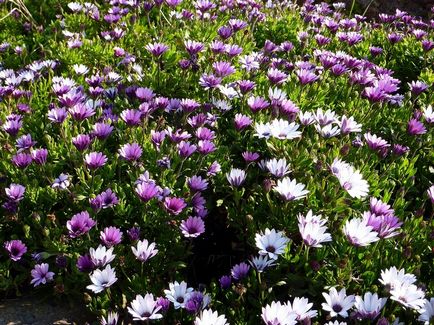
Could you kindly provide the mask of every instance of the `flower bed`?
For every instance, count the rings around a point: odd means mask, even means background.
[[[433,245],[434,222],[433,149],[433,20],[425,22],[398,9],[394,15],[381,15],[372,23],[361,15],[348,16],[344,3],[327,4],[308,1],[301,7],[288,1],[203,0],[193,1],[171,0],[161,1],[112,0],[89,3],[47,1],[39,7],[19,0],[1,4],[0,39],[0,179],[0,242],[4,243],[0,258],[0,290],[9,295],[34,290],[49,297],[72,297],[81,301],[106,324],[158,321],[168,324],[302,324],[400,323],[428,323],[434,314]]]

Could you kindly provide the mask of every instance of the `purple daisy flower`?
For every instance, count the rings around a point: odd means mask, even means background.
[[[77,263],[76,265],[80,272],[90,272],[94,270],[95,268],[95,266],[89,254],[84,254],[86,255],[80,256],[78,258]]]
[[[231,269],[231,273],[232,277],[236,280],[240,280],[244,279],[247,275],[250,269],[250,266],[247,264],[243,262],[236,265]]]
[[[164,202],[164,206],[167,212],[168,212],[173,215],[179,215],[187,205],[183,199],[182,198],[170,197],[165,197]]]
[[[12,240],[4,243],[4,247],[8,252],[9,256],[13,261],[17,261],[21,259],[23,255],[27,252],[27,248],[25,244],[20,240]]]
[[[231,286],[232,280],[230,276],[224,275],[226,276],[222,276],[219,280],[220,285],[222,289],[227,289]]]
[[[123,235],[119,228],[110,226],[112,227],[107,227],[102,231],[100,233],[100,238],[104,245],[108,247],[111,247],[116,245],[120,243]]]
[[[93,170],[104,166],[107,161],[107,158],[103,153],[99,152],[92,152],[90,153],[85,155],[85,163],[88,168]]]
[[[54,273],[49,271],[49,266],[46,262],[41,264],[36,264],[34,268],[31,272],[32,279],[31,282],[34,286],[35,287],[41,284],[45,284],[53,280]]]
[[[132,109],[128,109],[123,111],[122,111],[120,115],[122,120],[129,126],[132,126],[139,125],[141,121],[142,113],[141,111]]]
[[[72,137],[72,142],[76,149],[80,151],[83,151],[88,148],[91,142],[91,139],[89,135],[85,134],[79,134],[79,135],[73,138]]]
[[[427,131],[423,123],[419,121],[416,119],[411,119],[408,123],[407,127],[407,131],[410,135],[414,136],[417,135],[425,134]]]
[[[36,149],[31,151],[31,155],[34,162],[38,165],[44,165],[46,162],[48,154],[48,150],[44,148],[40,148],[42,149]]]
[[[140,236],[140,228],[138,227],[133,227],[128,230],[127,229],[127,234],[130,240],[131,241],[133,242],[139,240]]]
[[[190,189],[191,190],[196,192],[197,191],[204,191],[207,189],[208,185],[208,181],[199,176],[193,175],[187,182],[187,184]]]
[[[247,151],[242,153],[242,156],[247,163],[253,162],[259,159],[259,154],[255,152],[251,152]]]
[[[252,120],[248,116],[241,114],[236,114],[234,120],[235,128],[239,131],[240,131],[252,124]]]
[[[190,216],[187,220],[184,220],[181,222],[180,229],[185,238],[195,238],[205,232],[205,225],[203,220],[199,217],[194,217]]]
[[[19,184],[16,184],[12,183],[9,187],[5,189],[6,194],[9,200],[13,201],[14,202],[18,202],[24,198],[24,194],[26,189],[25,187]]]
[[[84,211],[74,215],[68,222],[67,220],[67,228],[69,232],[69,236],[72,238],[76,238],[82,235],[87,233],[96,223],[92,218],[90,218],[88,211]]]
[[[142,154],[142,149],[139,144],[135,143],[131,143],[133,144],[126,144],[122,146],[119,150],[119,155],[124,159],[130,161],[134,161],[139,160]]]
[[[16,167],[21,168],[23,169],[27,167],[31,164],[33,160],[31,154],[22,152],[20,153],[18,153],[12,157],[12,162]]]
[[[151,43],[145,46],[146,51],[147,49],[153,56],[157,57],[161,57],[169,48],[168,46],[162,43]]]
[[[98,139],[103,140],[107,138],[111,134],[113,130],[113,126],[109,125],[111,124],[101,123],[96,123],[93,127],[93,133],[92,131],[93,136],[97,137]]]
[[[152,181],[147,181],[149,182],[144,182],[137,184],[135,191],[139,197],[143,202],[146,202],[157,196],[160,192],[160,188]]]

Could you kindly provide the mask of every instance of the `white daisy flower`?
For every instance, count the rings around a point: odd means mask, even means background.
[[[298,322],[296,321],[297,315],[285,304],[282,305],[280,302],[272,302],[271,305],[267,305],[262,308],[262,312],[261,316],[263,320],[266,325],[270,324],[289,325],[294,325]]]
[[[270,230],[267,228],[264,233],[260,233],[255,235],[255,241],[256,245],[259,250],[259,255],[268,255],[269,258],[275,260],[277,259],[279,255],[283,254],[286,246],[290,240],[280,231],[278,232],[274,229]]]
[[[344,135],[351,133],[357,132],[361,132],[362,131],[361,127],[363,126],[354,120],[354,117],[350,117],[348,118],[344,115],[343,115],[338,123],[341,130],[341,133]]]
[[[314,114],[315,121],[321,126],[325,126],[332,123],[336,121],[336,114],[335,112],[330,110],[330,109],[324,112],[323,111],[320,107]]]
[[[404,282],[396,286],[390,291],[391,299],[397,301],[405,307],[411,308],[417,310],[422,308],[425,304],[424,296],[425,298],[425,293],[415,285]]]
[[[114,269],[112,269],[110,265],[107,265],[102,271],[98,269],[94,271],[94,272],[90,274],[90,280],[91,280],[93,284],[87,286],[87,289],[91,290],[95,293],[97,293],[101,292],[112,285],[117,281],[116,274]]]
[[[350,243],[357,247],[369,246],[368,245],[379,240],[378,233],[373,230],[372,226],[367,226],[367,221],[361,218],[354,218],[347,221],[344,226],[343,231],[347,238]]]
[[[309,191],[305,189],[305,185],[300,183],[297,183],[296,180],[292,180],[288,177],[283,178],[277,181],[277,186],[274,187],[274,190],[277,192],[287,201],[297,200],[305,197]]]
[[[97,267],[103,267],[113,261],[116,255],[114,253],[113,255],[114,246],[109,249],[102,245],[99,245],[97,249],[92,248],[91,247],[89,252],[92,261],[96,268]]]
[[[289,166],[287,163],[285,158],[279,159],[278,160],[274,158],[266,162],[266,166],[269,172],[276,177],[280,178],[290,172]]]
[[[179,284],[176,280],[174,283],[169,283],[169,290],[164,290],[167,299],[173,303],[175,309],[184,308],[185,304],[188,300],[193,290],[191,287],[187,288],[187,283],[183,281]]]
[[[157,301],[154,300],[153,294],[146,293],[145,297],[136,294],[136,298],[130,303],[131,307],[127,308],[129,313],[133,316],[133,320],[141,321],[161,319],[163,316],[157,312],[163,307],[157,305]]]
[[[430,300],[426,299],[424,300],[424,304],[420,310],[419,311],[420,315],[421,314],[418,319],[420,321],[424,323],[424,325],[429,325],[430,321],[434,320],[434,298],[430,298]]]
[[[269,139],[271,135],[271,131],[270,124],[268,123],[256,123],[255,125],[255,129],[256,133],[255,136],[259,137],[257,138],[262,138]]]
[[[382,309],[387,301],[387,298],[379,298],[377,293],[372,294],[371,292],[365,292],[364,297],[358,296],[355,297],[355,304],[356,312],[355,317],[358,319],[364,320],[362,319],[372,320],[376,319],[380,314],[381,309]]]
[[[295,297],[292,304],[288,300],[287,304],[290,309],[293,312],[297,315],[297,321],[302,322],[306,320],[310,320],[318,315],[317,311],[312,309],[313,303],[310,303],[308,299],[303,297],[299,298],[300,297]]]
[[[271,136],[272,136],[279,139],[292,139],[300,137],[302,133],[301,131],[297,131],[299,127],[299,125],[294,122],[290,123],[286,120],[280,119],[276,119],[271,122],[271,123],[269,127],[271,131]]]
[[[200,316],[197,317],[194,322],[194,325],[229,325],[225,316],[226,315],[220,315],[219,316],[217,312],[214,312],[210,309],[206,309],[201,312]]]
[[[403,269],[398,270],[395,266],[391,267],[391,268],[384,270],[381,271],[381,277],[379,280],[380,284],[381,283],[385,286],[389,286],[391,290],[400,285],[403,283],[413,284],[417,281],[416,276],[410,273],[405,273],[405,270]]]
[[[346,289],[344,288],[338,292],[334,287],[329,290],[329,293],[322,293],[327,303],[322,303],[322,309],[330,312],[330,316],[333,317],[340,316],[344,318],[348,317],[348,310],[352,308],[355,302],[354,295],[346,296]]]

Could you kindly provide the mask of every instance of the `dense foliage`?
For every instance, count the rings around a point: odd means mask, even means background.
[[[158,321],[168,324],[294,324],[399,323],[398,318],[409,323],[428,323],[434,312],[434,249],[433,52],[434,21],[423,21],[398,9],[394,15],[381,15],[373,22],[360,15],[351,16],[343,3],[326,4],[309,1],[300,6],[289,1],[233,0],[120,0],[85,2],[0,0],[0,207],[0,290],[7,296],[33,291],[41,295],[79,299],[106,324]]]

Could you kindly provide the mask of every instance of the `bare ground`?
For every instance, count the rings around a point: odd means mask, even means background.
[[[83,306],[74,305],[60,299],[42,301],[36,296],[24,297],[13,299],[0,300],[0,325],[48,325],[52,324],[61,325],[79,325],[90,324],[87,322],[93,318],[88,313]]]

